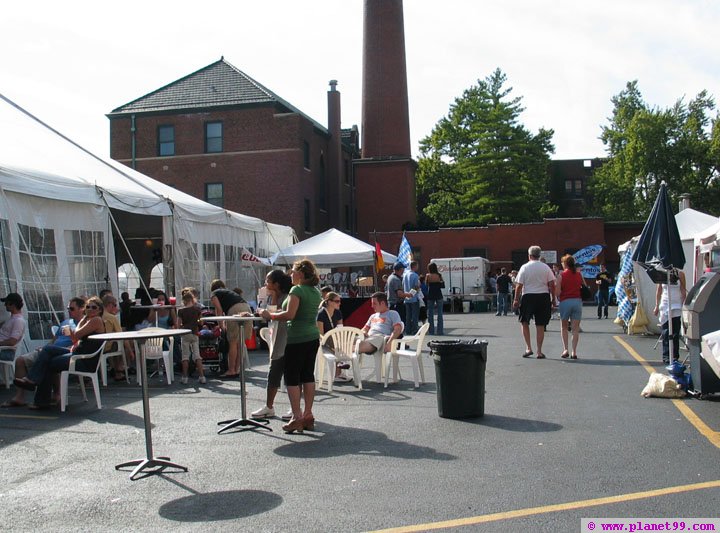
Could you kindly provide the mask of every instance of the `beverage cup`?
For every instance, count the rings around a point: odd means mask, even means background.
[[[64,325],[61,331],[63,336],[70,336],[71,334],[71,327],[68,325]]]
[[[142,303],[141,299],[135,299],[135,305],[140,306]]]
[[[273,313],[277,311],[277,306],[275,305],[268,305],[266,309],[268,310],[266,311]]]

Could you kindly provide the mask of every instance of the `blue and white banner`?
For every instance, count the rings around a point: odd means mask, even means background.
[[[587,263],[596,257],[601,253],[603,249],[603,245],[589,245],[573,254],[576,264],[581,265]]]
[[[407,269],[409,267],[412,260],[412,250],[410,245],[406,238],[404,232],[402,238],[400,245],[398,255],[398,261],[404,264]]]
[[[595,265],[590,265],[584,264],[578,266],[578,270],[581,272],[582,276],[586,279],[595,279],[600,272],[600,267]]]
[[[633,270],[632,259],[632,249],[629,245],[621,260],[620,270],[618,274],[615,289],[615,293],[617,300],[617,316],[623,320],[627,326],[633,314],[633,305],[626,293],[623,282]]]

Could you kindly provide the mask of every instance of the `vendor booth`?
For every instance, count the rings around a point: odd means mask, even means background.
[[[315,236],[282,249],[269,258],[274,265],[291,266],[294,262],[306,258],[311,260],[321,269],[328,269],[321,284],[330,286],[343,297],[341,310],[345,326],[362,327],[372,312],[368,297],[350,296],[352,289],[362,283],[360,279],[371,277],[375,280],[376,274],[374,265],[376,260],[375,247],[334,228],[332,228]],[[397,260],[397,256],[381,250],[384,264],[390,266]]]

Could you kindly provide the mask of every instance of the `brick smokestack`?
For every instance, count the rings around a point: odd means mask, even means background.
[[[344,228],[343,211],[344,204],[343,191],[343,173],[341,139],[341,100],[340,93],[337,89],[337,80],[331,80],[329,84],[330,88],[327,93],[328,113],[328,129],[331,137],[329,144],[327,181],[328,187],[328,207],[330,211],[330,219],[336,228]]]
[[[364,27],[363,64],[361,145],[363,158],[400,156],[407,157],[411,156],[410,143],[407,81],[404,32],[403,0],[364,0]]]
[[[363,77],[361,146],[362,158],[352,162],[356,186],[357,234],[362,239],[373,242],[372,231],[396,231],[406,227],[412,227],[416,221],[415,174],[416,164],[411,158],[407,82],[404,34],[403,5],[402,0],[364,0],[363,43]]]

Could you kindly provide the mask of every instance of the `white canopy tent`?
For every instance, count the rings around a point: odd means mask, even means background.
[[[674,216],[677,224],[686,260],[685,267],[681,270],[685,273],[688,289],[694,284],[696,263],[695,242],[695,236],[700,232],[718,220],[717,218],[690,208],[686,208]],[[660,328],[653,314],[655,303],[656,286],[642,267],[635,263],[633,267],[633,276],[635,283],[637,295],[649,320],[647,328],[651,332],[659,334]],[[630,245],[634,247],[640,237],[638,235],[629,241],[618,247],[618,251],[621,255]]]
[[[375,247],[334,228],[331,229],[281,250],[271,257],[271,263],[276,264],[290,265],[296,261],[305,258],[310,258],[317,266],[354,266],[371,265],[375,260]],[[390,265],[398,260],[395,255],[382,251],[383,261]]]
[[[95,294],[107,286],[117,291],[116,257],[125,250],[115,250],[114,242],[124,243],[126,239],[161,239],[165,270],[171,277],[165,284],[175,287],[195,286],[206,299],[210,280],[221,277],[231,287],[238,286],[250,291],[257,287],[255,263],[242,261],[243,248],[264,257],[293,243],[293,228],[273,224],[216,207],[152,179],[120,163],[94,155],[51,128],[0,94],[0,293],[19,292],[25,298],[30,340],[45,340],[49,334],[49,323],[70,297],[81,294]]]

